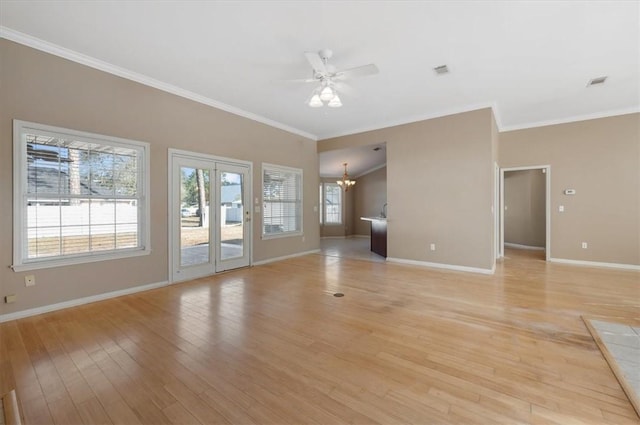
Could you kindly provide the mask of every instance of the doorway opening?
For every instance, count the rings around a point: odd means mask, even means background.
[[[193,279],[236,268],[249,266],[251,262],[251,229],[252,164],[249,162],[171,149],[169,153],[169,173],[170,177],[169,192],[169,272],[172,282]]]
[[[504,257],[505,246],[515,248],[544,250],[546,262],[551,258],[551,209],[550,194],[551,172],[549,165],[504,168],[500,170],[500,231],[499,257]]]

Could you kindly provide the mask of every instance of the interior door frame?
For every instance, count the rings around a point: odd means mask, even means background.
[[[173,200],[175,195],[173,181],[174,177],[173,172],[175,160],[181,158],[193,160],[201,160],[239,166],[243,166],[248,168],[248,176],[246,184],[247,198],[250,201],[253,199],[253,162],[219,156],[178,149],[168,148],[168,176],[167,180],[168,196],[167,202],[168,214],[168,281],[170,284],[180,281],[174,279],[174,243],[176,243],[176,235],[174,235],[174,222],[177,212]],[[253,265],[253,216],[252,203],[249,202],[247,206],[249,213],[252,218],[247,227],[247,245],[249,266]],[[220,213],[214,209],[212,214],[215,218]],[[210,240],[210,244],[214,244],[217,236]],[[212,228],[216,227],[214,220]],[[215,269],[215,257],[214,260],[214,271]],[[217,252],[213,255],[217,256]]]
[[[499,254],[501,258],[504,257],[504,209],[505,205],[504,192],[504,180],[505,172],[531,170],[544,170],[546,183],[545,186],[545,200],[546,230],[545,253],[546,261],[549,261],[551,257],[551,165],[537,165],[535,166],[509,167],[500,169],[500,209],[499,213],[500,219],[500,242],[499,246],[500,250]]]

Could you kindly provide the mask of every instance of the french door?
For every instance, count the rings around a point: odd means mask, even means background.
[[[251,189],[251,164],[246,162],[230,160],[170,149],[169,156],[171,180],[170,197],[170,263],[172,282],[197,278],[218,272],[250,265],[251,237],[251,213],[250,209]]]

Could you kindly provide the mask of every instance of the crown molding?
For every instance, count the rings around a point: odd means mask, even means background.
[[[381,130],[387,128],[443,117],[488,108],[493,110],[499,130],[500,128],[498,114],[496,114],[497,108],[495,102],[487,102],[485,103],[473,104],[432,113],[415,115],[410,117],[387,121],[374,126],[364,127],[337,133],[332,133],[320,135],[318,141],[323,141],[328,139],[363,133],[371,131]]]
[[[172,94],[209,106],[291,133],[316,141],[318,140],[317,136],[307,132],[267,118],[232,106],[181,88],[129,70],[40,39],[0,25],[0,37],[83,65],[145,85]]]
[[[353,176],[354,180],[356,178],[359,178],[378,170],[383,168],[387,166],[386,161],[385,163],[375,166],[358,174],[358,175]]]
[[[389,121],[370,126],[334,133],[316,135],[271,119],[252,113],[181,88],[80,53],[12,29],[0,25],[0,37],[98,70],[130,80],[175,95],[239,116],[315,141],[318,141],[388,128],[401,125],[463,113],[486,108],[491,108],[499,133],[520,130],[604,118],[640,112],[640,106],[590,114],[572,116],[560,119],[546,120],[528,123],[504,126],[498,106],[495,101],[468,105],[431,113],[414,115],[409,117]]]
[[[636,113],[640,113],[640,106],[634,107],[602,112],[568,117],[566,118],[540,121],[531,123],[516,125],[499,127],[500,133],[505,132],[528,129],[563,124],[567,124],[577,122],[611,117]]]

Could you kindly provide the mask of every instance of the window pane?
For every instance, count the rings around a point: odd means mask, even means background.
[[[116,195],[129,196],[134,196],[137,191],[137,163],[135,155],[135,151],[133,154],[126,155],[122,154],[116,154],[114,157],[114,169],[115,191]]]
[[[330,224],[342,224],[342,189],[338,184],[325,183],[325,204],[324,208],[325,214],[325,223]]]
[[[270,235],[302,232],[302,171],[298,170],[270,167],[265,166],[263,176],[263,235]]]
[[[92,225],[90,227],[90,231],[91,251],[98,251],[111,250],[115,249],[115,225]]]
[[[89,199],[80,199],[76,198],[68,199],[69,198],[61,200],[60,211],[61,217],[60,222],[60,226],[87,225],[91,224]]]
[[[15,141],[21,152],[26,143],[25,156],[17,162],[22,181],[16,181],[16,190],[27,190],[22,194],[25,201],[20,207],[20,216],[25,226],[15,231],[21,232],[21,245],[16,248],[24,261],[42,258],[73,256],[120,249],[143,248],[143,241],[141,237],[143,204],[144,176],[140,174],[140,166],[146,147],[138,142],[127,143],[104,136],[72,132],[65,134],[65,130],[24,122]],[[82,140],[84,136],[91,141]]]
[[[91,225],[104,224],[111,224],[115,223],[115,208],[116,202],[113,200],[93,200],[90,205],[91,217]]]
[[[62,229],[63,236],[62,239],[62,255],[78,254],[86,252],[89,250],[89,226],[69,226]]]

